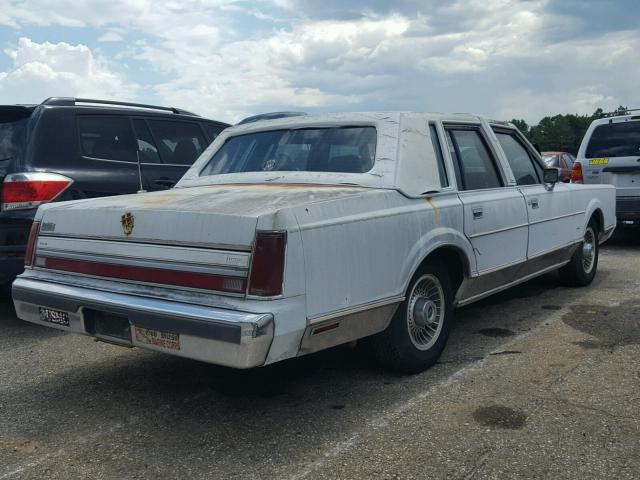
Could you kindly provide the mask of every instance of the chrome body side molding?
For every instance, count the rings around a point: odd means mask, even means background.
[[[384,305],[358,311],[311,324],[307,327],[303,335],[298,355],[303,355],[339,345],[375,334],[384,330],[389,324],[399,305],[398,301]]]

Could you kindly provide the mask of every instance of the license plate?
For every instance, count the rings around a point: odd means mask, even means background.
[[[180,334],[177,333],[161,331],[137,326],[134,326],[134,332],[136,341],[144,344],[156,346],[167,349],[174,350],[180,350]]]
[[[58,325],[65,326],[69,327],[69,317],[67,312],[61,311],[40,307],[39,310],[40,320],[46,322]]]
[[[589,160],[589,165],[606,165],[609,163],[609,159],[607,158],[594,158]]]

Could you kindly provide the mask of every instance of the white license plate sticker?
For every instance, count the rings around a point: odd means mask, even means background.
[[[134,326],[134,332],[136,341],[144,344],[151,345],[171,350],[180,350],[180,334],[177,333],[161,331],[138,326]]]
[[[69,327],[69,316],[67,312],[61,311],[40,307],[39,308],[39,312],[40,320],[46,322],[62,326]]]

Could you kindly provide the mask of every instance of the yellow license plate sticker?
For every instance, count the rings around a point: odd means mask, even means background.
[[[594,158],[589,160],[589,165],[605,165],[609,163],[609,159],[607,158]]]
[[[151,345],[171,350],[180,350],[180,334],[171,332],[168,332],[150,329],[137,326],[134,326],[134,332],[136,341],[143,344]]]

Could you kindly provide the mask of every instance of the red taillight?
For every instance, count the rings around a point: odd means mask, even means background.
[[[12,210],[33,208],[43,203],[49,202],[57,197],[74,182],[70,179],[60,174],[41,172],[29,172],[8,175],[3,182],[2,195],[2,210]]]
[[[33,260],[35,251],[35,246],[39,232],[40,222],[34,221],[31,227],[26,250],[24,258],[24,262],[25,266],[30,266],[33,264]]]
[[[582,184],[583,182],[583,174],[582,167],[580,162],[576,161],[573,165],[572,169],[571,178],[571,183],[577,183]]]
[[[275,296],[281,294],[283,285],[285,256],[286,236],[286,232],[257,232],[256,237],[251,268],[251,274],[249,284],[249,294],[259,296]]]

